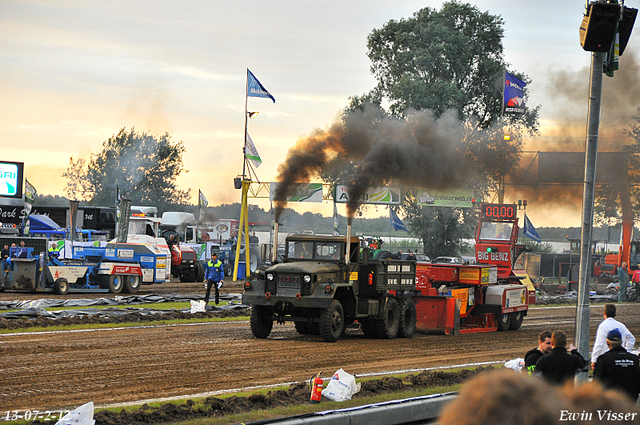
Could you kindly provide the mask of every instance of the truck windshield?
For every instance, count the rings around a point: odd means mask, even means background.
[[[509,223],[483,222],[481,228],[480,235],[480,239],[508,240],[510,240],[511,236],[513,223]]]
[[[288,241],[287,252],[287,258],[292,259],[319,260],[319,261],[338,260],[341,254],[341,244],[338,242]]]

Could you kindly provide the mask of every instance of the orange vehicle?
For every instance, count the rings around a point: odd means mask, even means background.
[[[519,329],[530,304],[535,303],[535,289],[524,269],[524,245],[517,244],[519,231],[516,204],[482,204],[478,226],[476,232],[476,264],[440,264],[418,263],[416,270],[416,288],[421,294],[415,298],[417,313],[417,329],[425,331],[442,330],[447,334],[514,330]]]

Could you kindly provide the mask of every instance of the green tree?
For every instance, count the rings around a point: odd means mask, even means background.
[[[68,179],[66,190],[67,196],[71,199],[86,199],[92,205],[114,205],[117,183],[122,197],[131,199],[134,204],[159,206],[161,208],[167,204],[188,204],[190,190],[182,191],[177,188],[176,181],[184,169],[182,156],[185,150],[183,143],[172,141],[168,133],[158,137],[145,133],[136,132],[133,128],[128,132],[124,128],[103,143],[101,151],[90,156],[89,160],[79,159],[75,161],[71,158],[69,167],[62,176]]]
[[[640,107],[635,115],[633,121],[624,132],[630,139],[630,143],[622,147],[621,152],[627,153],[627,163],[619,165],[626,167],[626,181],[623,179],[608,185],[596,186],[596,200],[594,210],[596,223],[601,224],[608,224],[618,225],[622,223],[623,212],[626,208],[628,217],[636,223],[640,218],[640,193],[637,189],[640,184]]]
[[[379,29],[374,29],[368,37],[368,57],[372,60],[371,70],[378,82],[377,86],[367,94],[352,97],[344,113],[345,121],[351,113],[363,110],[368,103],[381,110],[384,104],[389,103],[389,115],[398,118],[408,118],[413,110],[430,109],[438,118],[451,109],[456,112],[465,130],[464,142],[466,160],[478,167],[479,178],[468,184],[468,188],[474,188],[480,200],[492,190],[496,190],[507,174],[517,166],[522,148],[522,137],[525,132],[535,135],[538,131],[538,107],[528,109],[523,116],[502,116],[502,88],[504,72],[508,67],[503,57],[503,21],[502,17],[483,12],[473,5],[449,0],[438,10],[427,7],[416,12],[411,18],[389,21]],[[418,207],[409,201],[403,205],[412,233],[422,237],[426,255],[457,255],[464,247],[463,239],[471,237],[477,218],[477,211],[430,207]],[[326,178],[340,180],[346,173],[336,173],[337,163]],[[511,71],[511,73],[528,83],[528,76]],[[511,139],[504,139],[507,133]],[[344,161],[343,157],[334,161]]]

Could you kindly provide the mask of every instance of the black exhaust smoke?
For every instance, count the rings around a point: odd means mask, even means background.
[[[342,123],[333,124],[328,131],[317,130],[307,138],[301,139],[289,150],[285,162],[279,166],[277,179],[280,183],[274,197],[276,204],[276,222],[295,186],[291,183],[307,183],[324,169],[338,154],[355,163],[355,172],[347,184],[349,200],[347,207],[348,220],[350,224],[368,188],[387,185],[391,183],[403,186],[427,187],[437,189],[468,186],[469,182],[476,174],[477,165],[466,156],[465,130],[452,110],[436,120],[430,111],[412,112],[405,121],[384,116],[377,107],[368,106],[361,110],[349,114]]]

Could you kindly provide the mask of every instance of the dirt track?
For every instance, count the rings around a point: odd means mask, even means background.
[[[575,307],[553,307],[531,310],[519,331],[503,333],[469,334],[454,337],[418,334],[412,338],[387,341],[365,339],[357,329],[349,329],[343,338],[334,344],[322,342],[319,336],[299,336],[291,325],[277,326],[267,340],[254,339],[246,322],[209,323],[185,326],[166,326],[79,332],[59,332],[34,334],[0,335],[0,417],[8,410],[52,410],[75,407],[88,401],[101,405],[167,397],[192,395],[222,390],[307,380],[312,374],[322,371],[328,376],[340,367],[355,375],[406,369],[414,369],[479,362],[503,361],[523,356],[526,351],[535,346],[538,333],[544,329],[563,329],[572,337],[575,326]],[[619,317],[635,335],[640,335],[640,306],[630,304],[619,307]],[[591,311],[591,339],[602,316],[602,306],[592,306]],[[202,284],[181,285],[178,292],[189,293],[203,293]],[[150,287],[159,294],[161,286]],[[2,294],[3,300],[15,294]],[[168,284],[163,290],[172,290]]]

